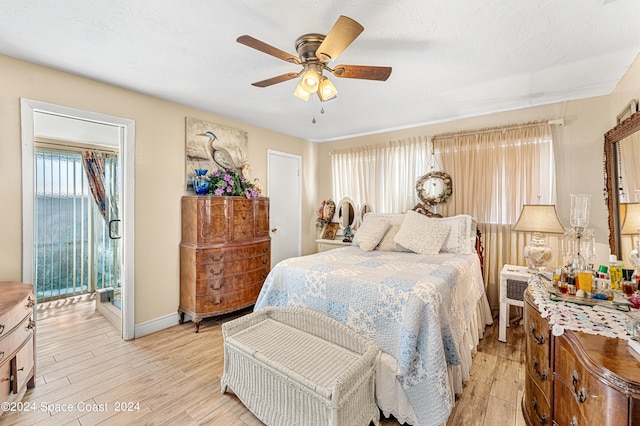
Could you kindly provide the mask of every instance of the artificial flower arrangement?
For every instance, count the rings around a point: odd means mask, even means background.
[[[228,169],[219,169],[210,174],[209,181],[210,179],[209,195],[220,196],[244,196],[249,199],[258,197],[260,194],[257,188],[236,170]]]
[[[317,212],[317,221],[322,224],[326,224],[330,222],[333,218],[335,210],[335,204],[332,199],[328,199],[323,201]]]

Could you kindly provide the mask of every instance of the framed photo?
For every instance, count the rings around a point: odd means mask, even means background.
[[[336,234],[339,228],[339,223],[337,222],[330,222],[325,225],[324,231],[322,237],[322,239],[327,239],[331,240],[335,239]]]

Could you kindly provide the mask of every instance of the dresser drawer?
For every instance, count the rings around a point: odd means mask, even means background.
[[[526,336],[525,340],[526,350],[526,368],[527,372],[548,399],[551,397],[552,381],[551,356],[550,333],[548,322],[540,316],[539,312],[527,303],[525,306],[526,326],[525,330]]]
[[[224,262],[195,266],[197,267],[196,280],[213,280],[243,273],[251,271],[270,267],[270,259],[269,255],[264,255],[262,256],[249,258],[247,259],[229,262]]]
[[[33,332],[35,324],[32,315],[27,315],[22,322],[16,325],[12,332],[0,341],[0,352],[4,353],[1,362],[16,352],[25,341],[29,339]]]
[[[210,293],[204,296],[197,296],[197,310],[200,313],[215,312],[223,312],[227,310],[235,310],[245,306],[249,306],[255,302],[259,294],[262,287],[262,282],[253,286],[229,292],[215,293]]]
[[[31,293],[26,296],[16,305],[4,313],[0,319],[0,347],[4,347],[3,339],[7,337],[14,328],[28,316],[33,314],[33,310],[34,302],[33,293]],[[1,358],[0,362],[2,362]]]
[[[523,409],[525,412],[525,416],[531,421],[533,425],[540,426],[547,426],[551,425],[552,416],[550,403],[545,395],[535,384],[528,372],[527,373],[529,380],[525,380],[525,392],[523,398]]]
[[[563,417],[570,420],[576,415],[579,424],[603,425],[610,425],[627,424],[628,400],[625,394],[604,383],[584,368],[582,362],[578,359],[572,346],[564,335],[555,338],[555,357],[556,361],[554,383],[554,409],[558,410],[556,416],[562,413]],[[586,423],[579,419],[588,419],[590,423]]]
[[[32,333],[28,340],[25,344],[19,351],[16,357],[17,383],[17,388],[22,389],[33,375],[34,363],[34,350],[33,335]]]
[[[270,250],[270,241],[266,241],[258,243],[236,246],[197,250],[196,257],[196,263],[203,264],[228,261],[232,261],[267,254]]]
[[[9,400],[12,391],[11,386],[10,378],[11,372],[11,363],[6,356],[3,360],[0,360],[0,402],[4,402]],[[2,414],[1,410],[0,414]]]
[[[205,295],[214,292],[222,292],[233,291],[258,284],[262,284],[267,276],[269,271],[268,267],[264,267],[259,269],[219,278],[215,279],[210,279],[198,280],[197,285],[197,295]]]

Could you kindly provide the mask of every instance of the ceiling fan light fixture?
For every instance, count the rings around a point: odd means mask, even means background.
[[[333,83],[325,76],[322,76],[318,89],[318,96],[322,102],[324,102],[333,99],[337,96],[337,90]]]
[[[309,101],[310,93],[304,90],[302,86],[302,79],[295,88],[294,95],[297,97],[305,101]]]
[[[322,69],[318,70],[319,67],[315,65],[310,65],[305,72],[302,77],[301,83],[304,90],[309,93],[317,92],[321,77],[321,70]]]

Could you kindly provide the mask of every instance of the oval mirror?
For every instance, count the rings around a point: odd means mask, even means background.
[[[348,226],[353,228],[355,223],[355,203],[349,197],[345,197],[339,202],[338,207],[338,221],[343,229]]]
[[[452,181],[450,177],[446,172],[434,171],[426,174],[419,178],[416,185],[416,189],[418,197],[424,204],[431,205],[442,203],[447,201],[447,200],[452,193]]]
[[[364,219],[364,216],[368,213],[369,213],[373,212],[373,208],[371,204],[367,202],[363,202],[360,208],[360,221],[361,223]]]

